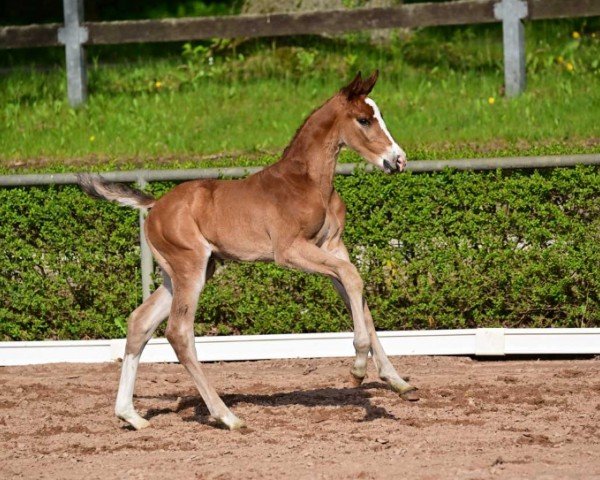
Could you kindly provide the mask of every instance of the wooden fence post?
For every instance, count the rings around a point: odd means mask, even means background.
[[[65,45],[67,80],[67,89],[69,102],[71,106],[76,107],[84,103],[87,97],[87,78],[85,62],[85,53],[82,44],[88,40],[88,31],[86,27],[82,27],[83,17],[83,0],[63,0],[64,16],[64,26],[58,30],[58,42]]]
[[[518,95],[525,90],[526,82],[526,68],[524,26],[521,20],[528,16],[528,5],[526,1],[518,0],[502,0],[494,6],[494,15],[497,19],[502,20],[503,26],[503,38],[505,81],[505,91],[507,97],[513,97]]]

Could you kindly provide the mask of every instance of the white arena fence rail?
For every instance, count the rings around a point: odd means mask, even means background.
[[[600,328],[572,328],[524,329],[483,328],[479,329],[423,331],[383,331],[378,333],[384,348],[389,355],[456,355],[481,356],[530,355],[583,355],[600,354]],[[200,361],[238,361],[306,358],[352,357],[354,353],[352,332],[326,333],[197,337],[195,343]],[[123,358],[125,347],[125,339],[108,340],[0,342],[0,366],[12,366],[54,363],[99,363],[116,361]],[[148,343],[140,360],[145,363],[164,362],[178,362],[174,352],[165,338],[155,338]]]
[[[576,328],[522,329],[483,328],[464,330],[406,331],[380,332],[382,343],[390,355],[473,355],[478,356],[580,354],[600,354],[600,328]],[[196,338],[196,344],[200,360],[207,361],[250,360],[293,358],[344,357],[353,355],[352,334],[348,332],[334,333],[209,337]],[[117,360],[123,356],[125,339],[108,340],[0,342],[0,366],[64,362],[107,362]],[[408,163],[407,170],[417,173],[442,171],[447,168],[462,170],[529,169],[572,167],[578,165],[600,165],[600,154],[581,155],[414,161]],[[136,183],[143,186],[152,181],[181,181],[202,178],[241,178],[264,167],[166,170],[148,170],[101,172],[110,181]],[[16,187],[75,184],[77,180],[75,173],[48,174],[0,175],[0,187]],[[143,362],[175,362],[176,357],[166,339],[158,338],[150,341],[142,357]],[[140,234],[142,287],[144,299],[149,295],[153,265],[152,255]],[[336,173],[349,176],[358,168],[371,168],[354,164],[339,164]],[[143,231],[144,213],[140,212],[140,232]]]

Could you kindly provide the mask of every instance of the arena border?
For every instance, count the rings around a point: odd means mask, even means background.
[[[381,331],[379,335],[383,345],[389,355],[455,355],[478,356],[533,355],[589,355],[600,354],[600,328],[515,328],[480,328],[473,329],[410,331]],[[195,343],[200,361],[234,361],[342,357],[353,357],[352,332],[323,333],[197,337]],[[0,366],[13,366],[54,363],[98,363],[119,361],[124,353],[125,339],[106,339],[108,340],[31,341],[0,342]],[[143,363],[177,362],[176,355],[165,338],[155,338],[150,341],[141,357]]]

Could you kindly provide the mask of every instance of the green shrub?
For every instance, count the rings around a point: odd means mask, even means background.
[[[600,247],[600,177],[595,166],[539,172],[532,171],[478,173],[449,171],[433,174],[402,174],[393,177],[371,172],[336,178],[336,186],[349,207],[345,241],[364,278],[367,298],[379,329],[467,328],[488,326],[527,327],[600,327]],[[137,219],[136,211],[89,199],[74,186],[39,188],[2,188],[0,196],[0,340],[68,339],[123,336],[128,315],[141,300]],[[350,330],[351,322],[342,303],[326,278],[282,269],[270,264],[224,264],[202,294],[196,327],[197,334],[248,334]],[[160,193],[171,185],[156,183],[151,190]]]

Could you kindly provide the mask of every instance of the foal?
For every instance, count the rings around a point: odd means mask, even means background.
[[[94,197],[117,202],[131,207],[151,209],[145,224],[145,235],[154,256],[163,271],[164,283],[132,313],[129,319],[126,348],[115,408],[115,414],[138,430],[150,424],[135,411],[133,404],[134,383],[141,353],[158,325],[168,316],[166,335],[180,361],[191,375],[212,416],[230,430],[244,427],[244,422],[232,413],[209,383],[198,361],[195,349],[193,324],[199,296],[206,282],[214,273],[216,258],[243,261],[273,261],[282,266],[328,275],[349,309],[353,320],[356,357],[350,374],[359,385],[366,375],[367,359],[371,351],[380,378],[405,399],[418,400],[415,389],[400,377],[387,357],[377,336],[369,309],[363,297],[363,283],[341,238],[345,220],[345,205],[332,185],[338,153],[346,145],[388,173],[403,171],[407,156],[390,135],[375,102],[367,96],[375,85],[378,71],[364,81],[360,75],[310,115],[298,131],[278,162],[242,180],[198,180],[182,183],[157,200],[143,192],[87,175],[80,175],[79,182],[84,191]]]

